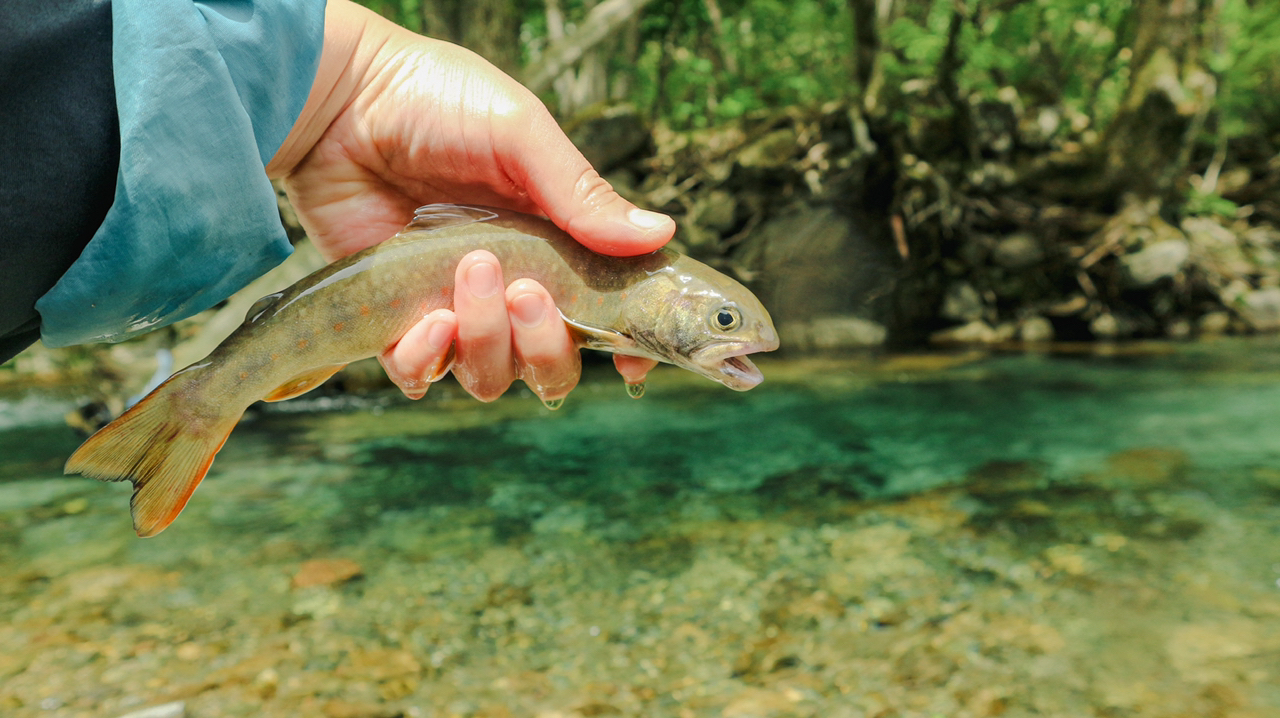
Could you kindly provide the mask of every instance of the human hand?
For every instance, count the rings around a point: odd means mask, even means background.
[[[641,254],[662,246],[674,233],[674,223],[663,215],[641,210],[617,194],[576,150],[535,95],[475,54],[453,45],[417,36],[346,0],[334,0],[328,4],[324,52],[312,93],[296,125],[267,168],[269,176],[281,177],[301,222],[322,254],[331,261],[382,241],[398,232],[417,207],[436,202],[484,204],[543,214],[592,250],[615,255]],[[480,278],[471,274],[477,266],[491,266],[499,289],[504,283],[495,257],[466,257],[458,268],[454,310],[431,313],[379,357],[390,376],[409,396],[420,396],[449,351],[447,336],[456,341],[455,374],[470,393],[484,401],[495,399],[518,374],[545,400],[562,398],[576,384],[581,362],[549,295],[538,283],[521,279],[503,291],[480,296]],[[615,356],[615,363],[628,385],[641,383],[654,361]],[[539,304],[543,308],[542,322],[526,322]]]

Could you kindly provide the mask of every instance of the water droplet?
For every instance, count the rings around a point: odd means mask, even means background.
[[[553,411],[559,409],[564,403],[564,397],[556,399],[543,399],[542,402],[546,408]]]
[[[646,384],[643,382],[632,384],[626,384],[626,389],[629,396],[634,399],[638,399],[644,396],[646,388]]]

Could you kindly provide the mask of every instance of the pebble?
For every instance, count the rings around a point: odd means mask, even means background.
[[[297,588],[305,588],[319,586],[331,586],[344,583],[357,577],[363,575],[364,571],[360,564],[349,559],[337,558],[339,559],[315,559],[304,562],[292,579],[292,587]]]
[[[186,709],[185,702],[181,701],[177,701],[134,711],[120,716],[117,718],[183,718],[186,714]]]

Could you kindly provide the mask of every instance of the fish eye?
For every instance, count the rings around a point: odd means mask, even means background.
[[[710,319],[713,328],[722,331],[731,331],[737,329],[741,323],[741,316],[737,308],[730,306],[723,306],[714,311]]]

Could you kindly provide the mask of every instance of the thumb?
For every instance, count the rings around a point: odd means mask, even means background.
[[[605,179],[601,177],[563,132],[541,103],[535,100],[532,127],[526,126],[509,145],[507,173],[520,184],[534,202],[552,221],[590,249],[609,255],[626,256],[641,254],[656,250],[670,240],[675,230],[675,222],[666,215],[641,209],[619,195]]]

